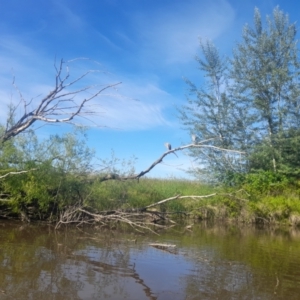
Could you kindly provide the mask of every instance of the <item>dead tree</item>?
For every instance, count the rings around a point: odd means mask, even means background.
[[[87,103],[98,96],[103,92],[120,84],[121,83],[108,84],[103,86],[99,85],[87,85],[80,88],[76,88],[76,85],[81,83],[88,75],[95,72],[95,70],[89,70],[73,80],[70,80],[70,74],[67,62],[61,60],[57,67],[55,63],[56,76],[55,74],[55,85],[53,89],[35,105],[33,105],[33,99],[29,100],[26,100],[16,85],[14,80],[13,85],[18,92],[20,98],[19,103],[15,106],[11,107],[4,131],[0,137],[0,142],[4,142],[26,130],[32,126],[35,122],[40,121],[48,123],[72,123],[73,118],[80,116],[85,116],[93,112],[86,110]],[[22,105],[22,109],[21,116],[18,120],[14,121],[17,110],[19,111]],[[76,102],[75,97],[85,94],[89,97],[83,97]]]

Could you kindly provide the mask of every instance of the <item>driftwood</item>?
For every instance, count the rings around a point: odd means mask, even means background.
[[[142,230],[148,230],[156,234],[154,228],[167,228],[173,225],[165,225],[169,223],[174,224],[176,223],[174,221],[169,219],[165,214],[158,211],[152,211],[148,209],[176,199],[184,199],[188,198],[195,199],[208,198],[216,195],[216,193],[212,194],[199,196],[191,195],[193,196],[181,196],[179,195],[165,199],[142,208],[123,210],[114,210],[98,212],[94,212],[80,204],[73,205],[61,212],[59,220],[56,224],[55,229],[59,229],[62,225],[75,224],[78,226],[85,224],[94,224],[99,223],[104,226],[120,223],[127,224],[136,230],[142,232]],[[158,224],[161,220],[164,224]]]
[[[212,193],[212,194],[197,196],[199,195],[188,195],[184,196],[178,195],[165,199],[141,208],[122,210],[112,210],[108,211],[94,212],[80,204],[68,207],[68,208],[61,212],[59,221],[57,223],[55,228],[58,229],[61,225],[74,223],[78,226],[85,224],[101,224],[102,226],[106,226],[120,223],[127,224],[139,232],[143,232],[143,230],[147,230],[157,234],[154,228],[163,229],[172,227],[175,222],[166,216],[171,213],[168,213],[150,210],[152,208],[173,200],[188,199],[195,199],[193,200],[203,199],[219,195],[230,197],[233,197],[241,201],[247,201],[246,199],[238,198],[234,193],[222,194]],[[191,224],[185,228],[189,231],[191,228]],[[155,246],[159,247],[160,244],[151,244],[151,246]],[[235,193],[241,192],[243,190],[240,190]],[[174,245],[166,245],[170,247]]]
[[[162,250],[170,248],[175,248],[176,246],[177,245],[169,244],[154,243],[150,243],[149,245],[156,248],[160,249],[164,249]]]
[[[133,212],[115,211],[108,214],[106,212],[98,213],[94,213],[86,209],[81,205],[75,205],[68,208],[61,212],[59,221],[56,224],[55,229],[59,229],[61,225],[74,224],[78,226],[85,224],[94,224],[99,223],[103,226],[111,225],[118,223],[122,223],[130,225],[133,228],[138,231],[143,232],[142,230],[148,230],[154,233],[156,233],[153,229],[154,227],[161,228],[165,228],[165,226],[152,222],[153,216],[149,213],[139,213]]]
[[[176,245],[170,244],[153,243],[150,243],[149,245],[155,248],[160,250],[165,251],[172,254],[176,254],[177,250],[176,252],[177,248],[176,250]]]

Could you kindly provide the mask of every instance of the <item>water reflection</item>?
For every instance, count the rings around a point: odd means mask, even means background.
[[[0,225],[0,299],[173,299],[299,299],[300,289],[300,235],[298,231],[285,231],[274,229],[241,228],[232,225],[208,226],[204,223],[193,226],[191,231],[185,232],[179,227],[158,236],[152,235],[139,235],[127,232],[108,231],[92,228],[78,229],[72,228],[55,232],[52,227],[11,223],[2,221]],[[177,251],[172,253],[151,247],[151,242],[177,244]]]

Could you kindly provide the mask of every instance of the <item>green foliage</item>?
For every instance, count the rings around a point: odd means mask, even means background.
[[[299,128],[297,129],[291,128],[282,134],[282,139],[284,139],[284,142],[280,143],[279,171],[284,174],[290,177],[300,179],[300,132]]]
[[[271,169],[275,172],[279,170],[281,166],[280,164],[285,154],[282,150],[287,141],[284,134],[292,128],[299,128],[299,103],[300,87],[297,79],[300,74],[298,52],[295,39],[296,33],[295,24],[289,24],[289,18],[281,11],[276,7],[273,12],[273,19],[269,18],[267,21],[267,28],[263,30],[260,14],[258,9],[255,10],[255,29],[245,25],[243,36],[243,42],[237,45],[232,62],[231,78],[235,82],[234,91],[237,101],[245,103],[251,108],[248,113],[253,119],[251,126],[249,128],[253,133],[252,143],[257,149],[249,148],[249,153],[257,153],[259,149],[262,154],[263,155],[255,155],[254,164],[249,167],[256,168],[260,161],[264,170],[269,170]]]
[[[293,225],[293,216],[300,216],[300,204],[299,197],[295,198],[292,198],[286,194],[285,194],[274,197],[275,196],[266,196],[261,198],[260,201],[252,202],[249,203],[249,207],[254,214],[257,219],[265,220],[268,222],[280,222],[287,223]],[[299,219],[295,225],[300,225]]]
[[[0,174],[4,175],[10,172],[21,172],[18,174],[13,174],[0,179],[0,185],[1,193],[5,198],[5,202],[16,212],[30,208],[33,217],[46,218],[51,214],[57,214],[62,207],[80,202],[82,202],[88,193],[84,180],[91,171],[91,160],[93,156],[93,152],[85,146],[82,139],[79,139],[79,132],[69,133],[62,136],[55,135],[44,141],[39,142],[32,131],[5,142],[1,146]]]
[[[222,57],[215,46],[209,41],[200,43],[202,56],[197,58],[198,65],[206,80],[200,88],[187,79],[190,93],[187,104],[179,110],[181,122],[190,134],[195,134],[210,147],[191,148],[191,154],[202,168],[191,171],[204,181],[224,182],[223,190],[214,198],[197,200],[192,199],[170,201],[160,206],[160,210],[174,212],[192,212],[196,218],[239,218],[244,215],[247,220],[258,218],[274,221],[286,220],[300,216],[299,191],[300,161],[300,65],[297,46],[295,25],[289,23],[288,16],[275,7],[272,18],[267,18],[266,27],[263,26],[259,10],[255,8],[254,19],[254,27],[244,26],[242,41],[236,45],[231,59]],[[98,179],[104,174],[127,176],[135,174],[135,156],[126,161],[118,159],[112,150],[110,159],[100,159],[100,170],[93,170],[94,152],[84,145],[85,133],[79,130],[63,135],[53,135],[41,142],[32,130],[26,132],[13,134],[0,141],[0,204],[9,206],[17,213],[27,210],[33,217],[43,219],[58,215],[61,209],[79,203],[101,211],[108,210],[142,208],[150,204],[178,195],[205,195],[213,192],[211,186],[182,180],[163,180],[142,178],[138,181],[102,181]],[[10,105],[7,123],[10,127],[15,124],[14,115],[15,107]],[[246,195],[239,196],[232,192],[232,188],[240,187]],[[5,137],[5,128],[0,125],[0,136]]]
[[[277,172],[290,177],[288,178],[300,178],[300,134],[299,129],[290,128],[289,130],[283,132],[280,136],[276,135],[273,140],[274,140],[274,148],[270,148],[267,141],[263,141],[259,144],[253,147],[253,148],[249,154],[249,168],[252,170],[260,170],[258,169],[273,171],[273,166],[272,159],[274,155],[277,163]]]
[[[270,171],[259,171],[259,172],[247,174],[244,178],[243,188],[253,197],[258,197],[267,194],[274,195],[282,193],[289,185],[289,181],[286,176],[281,174]]]
[[[186,80],[189,87],[189,91],[191,96],[188,100],[188,104],[182,107],[179,111],[181,121],[190,134],[196,134],[200,140],[207,140],[207,144],[215,148],[192,148],[190,151],[204,170],[196,170],[196,175],[200,178],[211,178],[212,172],[215,177],[222,181],[224,170],[233,171],[235,172],[244,169],[243,162],[234,152],[225,152],[220,149],[227,149],[244,148],[241,144],[241,140],[237,139],[238,134],[245,136],[243,121],[246,121],[242,114],[243,110],[234,102],[229,92],[227,59],[221,58],[216,48],[211,42],[207,41],[206,43],[200,42],[203,58],[197,57],[199,68],[204,74],[205,82],[199,89],[191,81]],[[231,134],[235,131],[235,135]]]
[[[124,159],[120,159],[116,157],[114,152],[112,149],[110,158],[100,159],[100,173],[108,174],[117,174],[124,177],[133,175],[135,172],[135,165],[137,158],[134,156],[130,157],[128,160]]]
[[[128,181],[124,182],[118,181],[109,181],[100,183],[95,181],[92,188],[92,193],[87,203],[92,206],[100,210],[126,209],[135,208],[141,208],[164,199],[180,194],[181,195],[194,195],[205,194],[212,192],[210,187],[193,182],[182,180],[165,180],[157,179],[143,178],[138,181]],[[193,200],[176,200],[165,204],[164,209],[171,211],[187,211],[190,202],[196,202]]]
[[[195,133],[203,140],[211,139],[207,143],[218,148],[198,148],[191,150],[191,154],[203,169],[196,172],[203,178],[210,179],[209,174],[217,181],[231,184],[237,179],[234,174],[244,174],[257,170],[273,171],[297,177],[299,173],[300,160],[299,151],[300,107],[300,84],[298,79],[300,74],[300,64],[298,54],[295,24],[290,24],[288,16],[276,7],[264,26],[259,10],[255,8],[254,17],[254,27],[246,25],[243,30],[242,40],[234,47],[232,59],[222,59],[215,46],[210,42],[205,43],[201,42],[202,58],[196,58],[205,79],[203,85],[199,87],[187,80],[190,90],[191,97],[188,102],[180,111],[180,116],[182,123],[189,133]],[[240,150],[243,155],[216,149]]]

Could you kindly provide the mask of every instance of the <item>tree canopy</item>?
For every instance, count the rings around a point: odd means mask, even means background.
[[[300,85],[299,81],[300,67],[297,44],[295,24],[291,24],[287,15],[277,7],[273,11],[272,16],[267,16],[265,25],[261,17],[260,12],[256,7],[254,14],[254,26],[244,25],[241,41],[237,43],[233,49],[231,57],[222,58],[212,41],[200,42],[202,56],[196,59],[205,79],[204,83],[199,88],[188,79],[189,95],[187,104],[180,109],[181,122],[190,133],[195,134],[202,139],[210,140],[211,144],[221,148],[239,150],[245,153],[242,155],[210,149],[204,151],[200,149],[192,150],[191,154],[199,162],[200,166],[194,173],[201,175],[209,173],[219,180],[227,180],[232,174],[245,173],[260,169],[289,174],[296,174],[295,169],[299,169],[299,160],[300,154],[298,148],[300,117]]]

